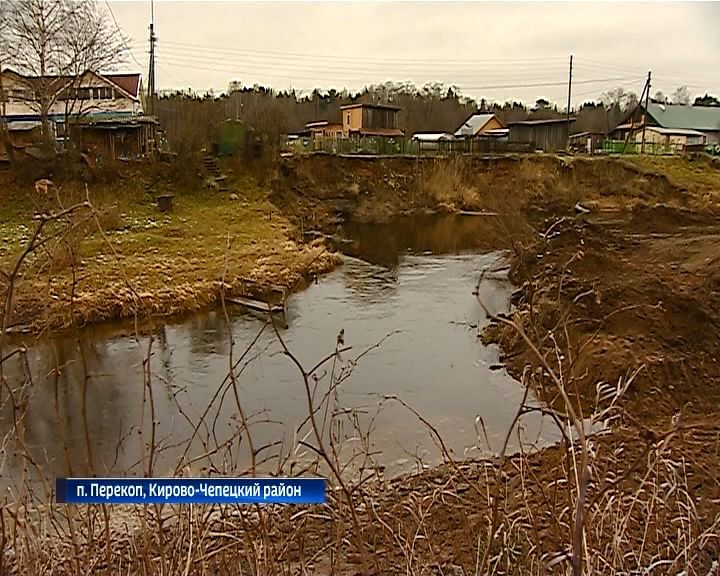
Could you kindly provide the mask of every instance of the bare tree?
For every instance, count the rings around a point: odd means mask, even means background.
[[[44,138],[49,142],[50,136],[49,118],[53,106],[61,94],[69,95],[72,102],[73,86],[84,72],[112,68],[123,61],[127,52],[126,44],[120,32],[111,26],[104,11],[100,10],[95,2],[89,0],[78,2],[71,0],[12,0],[6,3],[7,17],[7,41],[11,48],[8,55],[9,63],[21,73],[34,79],[29,87],[32,95],[27,102],[41,117]]]
[[[627,91],[621,87],[616,88],[605,92],[601,95],[601,101],[606,108],[609,109],[616,107],[621,111],[624,112],[633,108],[637,105],[638,99],[637,95],[631,91]]]
[[[667,104],[668,102],[668,98],[663,92],[658,90],[655,94],[652,100],[657,103],[662,104]]]
[[[676,89],[673,93],[671,99],[673,104],[685,105],[689,105],[690,101],[690,95],[687,86],[681,86]]]
[[[6,114],[6,99],[3,81],[2,71],[7,60],[9,44],[8,39],[7,3],[0,3],[0,143],[4,147],[9,158],[12,159],[12,153],[10,149],[6,122],[5,118]]]

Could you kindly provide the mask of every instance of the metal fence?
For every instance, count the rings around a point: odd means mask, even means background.
[[[495,139],[473,139],[459,140],[421,141],[404,138],[392,138],[370,137],[334,139],[306,137],[297,139],[288,143],[286,150],[297,153],[323,152],[331,154],[400,155],[430,156],[435,155],[528,153],[534,152],[536,147],[534,142],[511,142]],[[682,144],[665,144],[646,142],[643,148],[639,142],[607,139],[602,142],[601,150],[595,150],[605,154],[624,154],[675,155],[691,152],[703,152],[703,147],[697,146],[688,147]],[[704,147],[704,151],[709,155],[720,156],[720,145]]]
[[[607,139],[603,141],[602,149],[604,153],[611,154],[635,154],[658,155],[674,155],[683,154],[687,152],[705,152],[709,154],[716,154],[714,147],[690,146],[680,143],[661,144],[661,143],[646,142],[643,148],[642,144],[634,141],[616,140],[609,140]],[[720,155],[720,147],[716,153]]]
[[[429,142],[403,138],[368,137],[335,139],[306,137],[297,139],[288,143],[287,150],[298,153],[322,152],[333,154],[403,155],[418,155],[486,154],[519,153],[535,152],[535,143],[521,143],[490,139],[444,140]]]

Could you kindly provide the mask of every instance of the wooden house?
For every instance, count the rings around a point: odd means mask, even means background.
[[[102,74],[90,71],[77,76],[52,76],[40,77],[23,75],[5,68],[2,72],[3,99],[2,106],[2,118],[8,127],[21,127],[28,122],[40,124],[43,119],[41,113],[40,94],[45,94],[47,113],[46,117],[51,139],[56,139],[58,148],[64,148],[68,140],[77,138],[76,144],[81,151],[98,153],[111,158],[122,158],[140,156],[153,152],[156,148],[156,137],[157,123],[155,119],[143,116],[141,74]],[[38,129],[31,132],[39,145],[42,138]],[[12,134],[8,140],[19,145],[19,141]]]
[[[508,131],[505,125],[492,113],[482,114],[478,113],[470,116],[454,133],[454,137],[458,139],[483,138],[507,138]]]
[[[532,120],[509,122],[507,125],[509,129],[509,143],[523,143],[532,144],[536,150],[541,150],[544,152],[553,152],[566,149],[568,144],[569,130],[569,124],[567,118],[554,119]],[[575,118],[571,118],[569,122],[574,122]]]
[[[343,136],[347,138],[358,137],[375,137],[390,138],[401,137],[405,134],[398,126],[398,118],[400,107],[384,104],[366,103],[341,106]]]

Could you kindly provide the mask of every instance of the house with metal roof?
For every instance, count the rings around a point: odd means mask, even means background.
[[[483,114],[478,113],[471,116],[455,131],[454,136],[459,139],[478,138],[503,138],[508,136],[508,130],[504,124],[492,113]]]
[[[78,75],[40,77],[24,75],[7,68],[2,70],[2,120],[12,131],[26,133],[24,138],[11,139],[9,143],[18,154],[30,146],[29,138],[34,138],[37,145],[42,139],[37,129],[23,129],[26,123],[32,123],[35,128],[43,121],[41,109],[45,107],[49,129],[57,139],[58,148],[62,148],[72,133],[78,137],[77,142],[83,152],[91,151],[107,157],[119,158],[144,155],[154,150],[156,143],[156,119],[143,116],[141,75],[137,73],[103,74],[91,71]],[[39,94],[44,95],[45,101],[41,104]],[[13,151],[3,151],[0,155],[5,156]]]
[[[664,130],[653,132],[663,136],[690,137],[692,144],[688,141],[688,145],[701,144],[697,139],[697,132],[705,135],[705,145],[715,145],[720,144],[720,107],[696,106],[670,104],[650,103],[645,111],[645,105],[640,105],[640,110],[636,109],[627,116],[626,120],[617,127],[615,131],[616,138],[625,139],[629,131],[635,134],[641,131],[647,117],[646,135],[647,140],[647,128],[654,127]]]

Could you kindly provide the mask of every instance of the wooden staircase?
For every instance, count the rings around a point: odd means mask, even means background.
[[[204,168],[206,173],[215,184],[220,192],[227,192],[228,190],[226,181],[227,177],[222,172],[216,158],[210,155],[204,155],[203,162]]]

